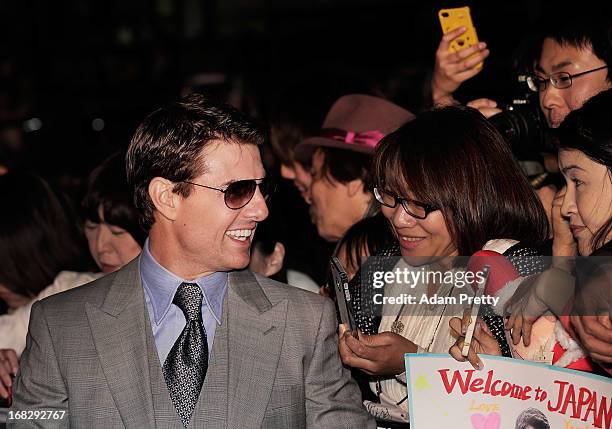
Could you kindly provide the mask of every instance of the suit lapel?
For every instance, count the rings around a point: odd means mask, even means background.
[[[91,304],[86,304],[86,309],[94,341],[105,377],[125,427],[155,427],[154,412],[152,400],[146,336],[148,320],[143,292],[140,279],[139,266],[140,258],[137,258],[117,273],[102,306],[98,307]]]
[[[228,350],[228,339],[227,335],[228,329],[228,313],[227,296],[224,301],[222,319],[221,325],[216,327],[211,357],[210,362],[205,380],[189,427],[194,429],[205,428],[223,428],[227,427],[228,402],[228,373],[229,369],[228,360],[229,355]]]
[[[228,293],[228,346],[229,360],[228,427],[253,428],[261,427],[274,382],[284,336],[285,325],[287,314],[287,301],[283,300],[275,305],[271,303],[253,274],[249,271],[230,273]],[[248,413],[244,410],[248,406]]]

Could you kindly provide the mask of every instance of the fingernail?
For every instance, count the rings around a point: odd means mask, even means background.
[[[461,327],[461,331],[462,335],[465,335],[466,333],[466,326],[462,324]]]
[[[480,370],[482,369],[482,364],[479,360],[478,362],[476,362],[475,366],[474,364],[475,369]]]

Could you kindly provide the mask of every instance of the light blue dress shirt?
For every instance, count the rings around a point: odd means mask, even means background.
[[[215,332],[217,325],[221,325],[223,302],[227,290],[228,280],[228,273],[218,272],[192,280],[185,280],[169,271],[158,263],[149,251],[149,243],[148,238],[143,248],[140,263],[141,278],[150,321],[159,359],[162,366],[166,358],[186,324],[186,320],[181,309],[172,303],[175,293],[182,282],[198,284],[203,293],[202,310],[203,322],[207,335],[209,358],[212,351]]]

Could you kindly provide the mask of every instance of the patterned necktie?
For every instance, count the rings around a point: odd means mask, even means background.
[[[183,311],[186,321],[186,325],[170,351],[163,365],[163,374],[173,403],[185,428],[188,426],[190,418],[196,405],[207,370],[208,364],[208,349],[206,332],[203,325],[201,309],[203,296],[200,287],[193,283],[181,283],[172,302]]]

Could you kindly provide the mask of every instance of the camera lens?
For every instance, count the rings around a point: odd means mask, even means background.
[[[502,135],[510,146],[513,153],[518,160],[536,160],[540,159],[543,152],[551,152],[553,149],[547,134],[547,128],[537,106],[527,104],[525,105],[512,106],[507,110],[502,112],[489,118],[491,122]]]

